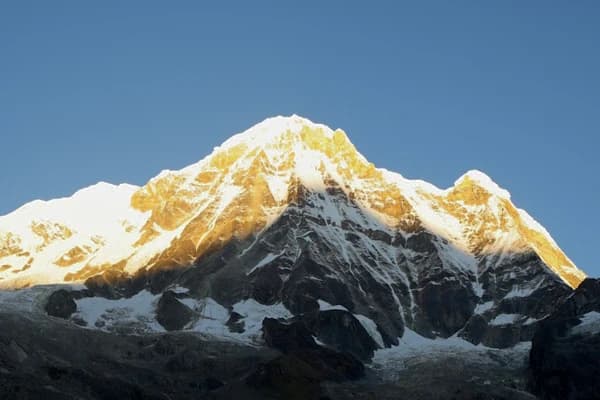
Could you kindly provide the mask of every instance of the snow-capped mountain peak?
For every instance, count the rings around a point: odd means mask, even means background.
[[[488,175],[481,171],[477,170],[470,170],[464,174],[455,182],[454,187],[469,183],[474,184],[482,188],[488,192],[498,197],[506,199],[510,199],[511,195],[508,191],[499,187]]]
[[[539,255],[551,270],[572,286],[576,286],[584,276],[562,252],[546,231],[522,210],[518,210],[511,202],[509,193],[480,171],[470,171],[457,180],[454,187],[442,190],[422,181],[410,180],[394,173],[377,168],[357,151],[344,132],[294,115],[270,118],[229,139],[202,160],[179,171],[165,170],[142,187],[101,183],[78,191],[70,198],[30,203],[0,219],[0,286],[20,286],[38,283],[79,282],[109,270],[117,270],[129,273],[169,265],[189,266],[205,253],[215,251],[231,241],[258,237],[292,208],[301,209],[305,218],[323,221],[327,235],[324,240],[333,241],[341,248],[354,246],[348,239],[348,228],[382,232],[391,237],[407,237],[426,231],[439,238],[440,252],[455,268],[476,273],[478,260],[492,254],[498,257],[531,249]],[[394,265],[398,250],[375,241],[361,245],[372,247]],[[346,262],[364,262],[351,250],[345,250],[341,256]]]

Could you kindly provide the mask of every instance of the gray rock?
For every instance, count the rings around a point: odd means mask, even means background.
[[[302,316],[302,319],[322,344],[323,343],[329,347],[341,352],[348,352],[363,361],[368,361],[373,357],[373,353],[379,347],[373,339],[358,320],[349,312],[342,310],[327,310]]]
[[[190,323],[194,314],[194,312],[187,306],[179,301],[175,293],[171,291],[165,291],[159,300],[156,310],[156,320],[168,331],[180,330]]]
[[[70,317],[76,310],[77,306],[70,292],[66,290],[61,289],[52,293],[49,297],[46,304],[45,309],[48,314],[52,316],[66,319]]]
[[[555,312],[540,325],[533,338],[530,356],[530,367],[531,389],[543,399],[570,399],[574,400],[583,399],[600,399],[600,382],[598,378],[600,374],[600,327],[596,325],[595,330],[590,328],[580,332],[575,329],[581,322],[581,317],[590,312],[600,312],[600,280],[594,279],[585,279],[572,295],[559,304]]]

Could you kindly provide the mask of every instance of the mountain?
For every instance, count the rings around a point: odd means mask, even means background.
[[[600,373],[600,280],[588,278],[582,282],[574,292],[557,304],[552,314],[541,324],[533,338],[530,356],[530,385],[533,392],[545,399],[600,399],[600,384],[596,378]]]
[[[344,132],[296,116],[270,118],[229,139],[201,161],[178,171],[164,171],[143,186],[99,184],[80,190],[68,198],[29,203],[0,219],[0,380],[0,398],[102,399],[107,398],[313,399],[380,398],[533,399],[531,391],[549,399],[597,392],[586,383],[597,371],[598,286],[571,262],[543,227],[512,202],[510,194],[480,171],[468,171],[446,190],[374,166],[357,151]],[[529,363],[525,359],[534,340]]]
[[[43,284],[84,283],[90,288],[130,286],[126,291],[112,291],[111,297],[130,296],[147,287],[155,294],[176,286],[184,287],[196,299],[211,299],[226,309],[250,298],[263,306],[281,304],[291,316],[333,304],[369,321],[379,344],[395,344],[407,328],[427,337],[449,337],[457,334],[472,342],[502,347],[530,338],[537,322],[550,313],[553,298],[564,296],[585,278],[540,224],[512,203],[510,195],[480,171],[469,171],[446,190],[374,166],[357,151],[344,132],[296,116],[270,118],[229,139],[201,161],[178,171],[163,171],[144,186],[98,184],[79,191],[69,198],[29,203],[0,219],[0,284],[7,289]]]

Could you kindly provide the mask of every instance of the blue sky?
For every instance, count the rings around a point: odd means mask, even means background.
[[[0,159],[0,214],[7,213],[29,200],[62,197],[99,180],[143,184],[162,169],[176,169],[197,161],[228,137],[269,116],[296,114],[345,130],[358,149],[375,164],[446,188],[468,169],[479,168],[512,193],[514,202],[544,224],[568,255],[590,275],[600,276],[600,263],[596,258],[599,195],[600,73],[600,3],[595,1],[408,2],[310,1],[137,2],[21,1],[0,4],[0,131],[2,155]]]

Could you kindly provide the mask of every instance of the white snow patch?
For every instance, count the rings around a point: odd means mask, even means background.
[[[271,305],[265,305],[259,303],[253,299],[249,299],[237,303],[233,305],[233,311],[241,315],[245,330],[240,336],[241,336],[251,341],[257,341],[260,339],[262,327],[262,322],[264,318],[290,318],[293,316],[282,303]]]
[[[482,303],[477,305],[474,311],[475,314],[482,314],[487,311],[494,307],[494,302],[492,301],[487,301],[489,302]]]
[[[246,275],[250,275],[255,271],[268,264],[272,261],[276,259],[285,253],[285,250],[278,254],[269,253],[251,269]]]
[[[580,317],[581,323],[571,329],[571,332],[575,334],[591,333],[595,333],[600,332],[600,312],[593,311],[585,314]]]
[[[129,298],[115,299],[109,299],[98,297],[84,298],[76,300],[77,310],[73,317],[81,319],[86,322],[88,327],[109,330],[115,326],[131,323],[142,326],[140,330],[154,332],[163,332],[164,328],[155,320],[155,305],[161,295],[153,295],[148,291],[144,290]]]
[[[538,287],[530,287],[518,285],[514,285],[511,291],[505,295],[505,299],[511,298],[522,297],[526,297],[532,294],[537,288]]]
[[[180,294],[184,294],[189,292],[189,289],[178,285],[168,289],[175,293]]]
[[[200,299],[202,300],[190,299],[184,303],[201,315],[191,328],[192,331],[203,333],[225,338],[234,336],[225,325],[229,318],[229,311],[224,307],[211,298]]]
[[[472,360],[478,363],[494,363],[500,358],[508,363],[521,366],[524,358],[531,348],[531,342],[522,342],[508,349],[494,349],[481,345],[476,345],[455,336],[445,339],[440,338],[428,339],[405,327],[405,333],[399,340],[399,346],[377,350],[372,361],[373,370],[379,371],[385,380],[393,381],[398,379],[398,375],[415,362],[420,363],[426,360],[434,361],[451,359],[453,357]],[[494,358],[490,357],[490,353],[494,353]]]
[[[323,300],[319,299],[318,302],[320,311],[335,310],[339,310],[348,311],[347,308],[341,305],[332,305],[329,303]]]
[[[497,315],[494,319],[489,322],[490,325],[505,325],[514,323],[516,319],[517,320],[523,316],[519,314],[508,314],[502,313]]]
[[[359,314],[353,314],[361,324],[363,327],[380,348],[384,348],[385,347],[382,336],[378,330],[375,322],[369,318],[363,315]]]

